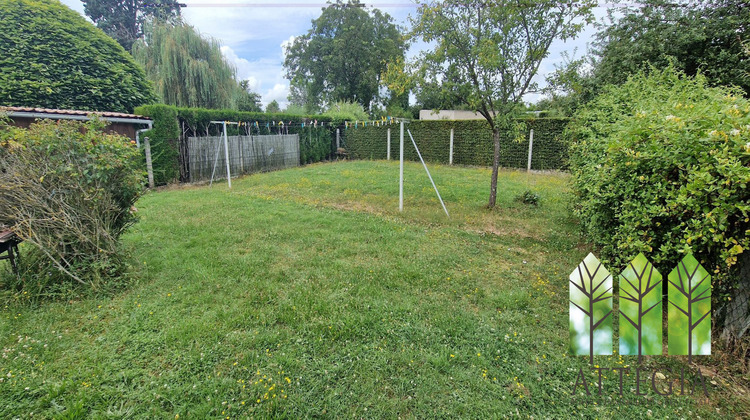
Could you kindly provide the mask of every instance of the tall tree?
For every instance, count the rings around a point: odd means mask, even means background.
[[[154,18],[165,21],[170,21],[179,16],[181,4],[174,0],[82,0],[85,14],[102,30],[121,44],[127,51],[131,51],[133,43],[143,36],[144,23],[149,18]]]
[[[146,32],[145,38],[136,42],[133,47],[133,55],[136,61],[144,67],[147,77],[154,83],[156,92],[165,104],[188,107],[219,108],[234,108],[238,92],[241,88],[235,78],[236,70],[225,58],[221,52],[219,42],[213,38],[201,36],[193,27],[181,22],[175,25],[156,22]]]
[[[280,106],[276,100],[273,100],[267,105],[266,110],[267,113],[280,113],[281,111]]]
[[[389,78],[399,85],[402,80],[413,80],[418,85],[439,86],[442,93],[478,112],[486,119],[493,133],[494,155],[488,207],[493,208],[496,203],[501,134],[512,131],[524,94],[537,88],[532,81],[543,59],[547,57],[550,45],[556,39],[566,39],[576,36],[591,17],[592,1],[587,0],[579,3],[547,0],[455,0],[435,1],[431,0],[420,4],[417,14],[413,21],[413,36],[433,45],[432,49],[421,53],[410,66],[411,77],[398,77],[399,69],[389,71]]]
[[[239,88],[237,92],[237,97],[235,102],[237,110],[241,111],[256,112],[262,112],[261,97],[259,94],[254,92],[250,89],[248,80],[243,80],[239,82]]]
[[[54,0],[0,0],[0,27],[2,31],[0,38],[0,105],[109,111],[130,112],[136,107],[156,100],[152,86],[147,80],[143,71],[123,48],[79,14]]]
[[[292,94],[289,99],[294,103],[312,108],[340,101],[358,102],[368,111],[373,102],[379,100],[381,77],[387,63],[403,57],[406,46],[402,35],[390,16],[376,9],[367,11],[359,0],[337,1],[324,8],[320,17],[312,21],[312,27],[307,34],[297,37],[287,49],[284,66],[291,83]]]

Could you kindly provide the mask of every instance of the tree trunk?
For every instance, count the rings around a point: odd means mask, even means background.
[[[496,205],[497,189],[498,174],[500,154],[500,131],[498,127],[493,128],[494,152],[493,165],[492,169],[491,184],[490,198],[489,199],[488,208],[492,209]]]
[[[724,305],[725,316],[722,334],[722,338],[728,342],[740,339],[746,335],[750,334],[750,253],[746,251],[740,257],[737,265],[732,272],[732,276],[737,280],[737,286],[730,301]]]

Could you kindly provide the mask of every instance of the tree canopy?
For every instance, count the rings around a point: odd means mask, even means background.
[[[132,46],[135,41],[143,36],[144,24],[149,17],[164,21],[172,20],[180,15],[180,4],[175,0],[82,0],[85,13],[97,26],[123,46],[127,51],[131,51]]]
[[[279,103],[275,100],[273,100],[267,105],[266,110],[265,112],[270,113],[280,113],[281,111]]]
[[[609,16],[609,24],[602,27],[596,36],[596,41],[588,56],[570,61],[561,67],[548,79],[552,92],[552,100],[548,106],[564,109],[570,115],[578,106],[591,100],[607,85],[621,85],[632,75],[651,66],[662,70],[670,65],[689,76],[694,76],[701,72],[711,86],[736,86],[741,88],[746,96],[750,97],[750,56],[747,51],[748,33],[750,29],[750,4],[743,0],[706,0],[686,2],[652,0],[635,7],[624,7]]]
[[[305,34],[296,38],[287,49],[284,65],[291,84],[290,102],[305,106],[309,110],[317,110],[323,105],[341,101],[358,102],[368,111],[373,102],[380,99],[381,75],[387,63],[403,57],[406,46],[402,35],[390,16],[376,9],[369,11],[357,0],[344,1],[338,0],[324,9],[320,17],[312,21],[312,28]]]
[[[212,38],[202,36],[191,26],[181,22],[174,24],[155,22],[146,32],[144,39],[137,41],[133,47],[133,55],[136,61],[144,67],[147,76],[154,84],[157,93],[165,104],[186,107],[217,108],[236,108],[238,97],[250,94],[247,90],[242,88],[236,80],[236,69],[225,58],[221,52],[219,42]],[[253,99],[244,97],[243,106],[253,106],[246,101]]]
[[[239,88],[237,92],[237,97],[235,103],[235,107],[238,111],[255,112],[263,112],[262,108],[260,95],[250,89],[248,80],[243,80],[239,82]]]
[[[155,101],[152,85],[147,81],[143,71],[123,48],[79,14],[56,1],[48,0],[0,0],[0,24],[3,32],[0,41],[0,105],[130,112],[137,106]]]
[[[488,3],[483,0],[447,0],[422,2],[413,23],[413,36],[435,47],[420,54],[407,68],[406,74],[396,66],[388,70],[388,80],[394,89],[415,85],[453,102],[465,104],[467,108],[479,112],[487,121],[492,129],[495,149],[489,201],[489,207],[495,206],[501,133],[505,134],[514,127],[514,119],[526,93],[536,88],[533,81],[542,60],[547,56],[550,45],[556,39],[566,39],[576,35],[590,16],[591,2],[573,3],[547,1],[503,0]]]

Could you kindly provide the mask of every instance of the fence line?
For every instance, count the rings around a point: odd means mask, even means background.
[[[300,158],[299,134],[292,135],[233,136],[227,137],[230,170],[233,175],[239,175],[251,173],[299,166]],[[211,136],[207,137],[188,137],[188,152],[190,172],[190,182],[206,181],[211,179],[214,166],[221,168],[227,167],[222,136]],[[214,179],[226,178],[226,172],[217,170]]]

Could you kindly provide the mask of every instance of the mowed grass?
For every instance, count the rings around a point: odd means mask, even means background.
[[[585,357],[568,356],[567,276],[588,251],[569,212],[570,197],[567,175],[501,171],[498,208],[486,211],[490,171],[483,169],[430,166],[452,217],[445,217],[420,164],[407,163],[405,211],[398,213],[398,163],[357,161],[323,164],[236,179],[230,191],[225,183],[169,189],[148,194],[138,204],[141,220],[123,239],[133,254],[135,281],[122,293],[61,302],[8,303],[0,313],[0,418],[181,418],[300,417],[415,418],[580,417],[603,418],[737,416],[743,408],[710,384],[711,400],[696,396],[636,396],[634,375],[625,376],[624,396],[619,397],[615,376],[605,373],[603,396],[598,397]],[[593,397],[570,395],[580,367],[586,370]],[[595,363],[607,367],[634,366],[634,357],[598,356]],[[513,199],[527,188],[541,195],[539,207],[527,206]],[[645,363],[649,369],[667,366],[679,371],[680,360],[654,357]]]

